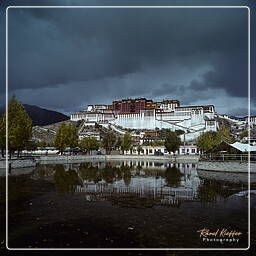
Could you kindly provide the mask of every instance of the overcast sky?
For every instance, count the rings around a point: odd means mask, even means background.
[[[240,116],[247,115],[248,55],[248,12],[247,8],[203,9],[179,9],[173,8],[155,9],[129,9],[125,8],[117,9],[93,9],[89,8],[69,9],[30,9],[21,8],[8,10],[9,21],[8,25],[9,41],[9,95],[15,94],[20,101],[69,114],[85,108],[87,104],[111,104],[113,99],[143,97],[155,100],[170,99],[179,99],[182,105],[215,104],[217,112]],[[255,85],[253,80],[251,88],[252,114],[256,114],[255,97]],[[0,92],[0,100],[4,101],[5,89],[2,85]],[[234,5],[244,4],[248,1],[227,1]],[[172,1],[177,4],[183,5],[185,1]],[[70,1],[58,1],[58,3],[70,4]],[[52,5],[57,2],[51,1],[43,1]],[[98,0],[89,3],[102,4]],[[252,63],[252,74],[256,63]],[[213,1],[202,1],[211,4]],[[5,64],[1,63],[1,70]],[[197,4],[201,1],[193,1]]]

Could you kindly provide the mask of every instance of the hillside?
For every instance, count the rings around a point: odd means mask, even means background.
[[[69,117],[61,113],[55,111],[44,109],[34,105],[23,104],[24,107],[26,111],[32,120],[33,124],[33,126],[43,126],[48,125],[59,122],[69,120]],[[1,107],[0,110],[0,116],[5,111],[5,107]]]
[[[41,142],[52,143],[56,134],[56,133],[62,122],[58,122],[56,123],[44,126],[33,126],[32,131],[32,139],[37,142]],[[62,121],[67,124],[72,124],[77,125],[77,122],[73,122],[73,121],[68,120],[66,121]]]
[[[34,105],[32,105],[24,104],[25,109],[32,120],[33,122],[33,126],[40,125],[38,126],[43,126],[48,125],[59,122],[69,120],[69,117],[61,113],[54,111],[41,108]]]

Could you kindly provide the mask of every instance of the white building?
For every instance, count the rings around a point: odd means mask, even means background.
[[[125,151],[124,154],[128,154],[127,155],[132,153],[134,155],[154,155],[158,154],[169,155],[169,153],[166,148],[165,146],[141,146],[142,150],[139,152],[138,153],[137,147],[133,148],[132,152],[129,150]],[[200,152],[196,145],[184,145],[179,147],[179,150],[176,151],[175,154],[186,155],[184,154],[195,155],[200,153]],[[172,152],[171,154],[173,154]]]
[[[213,105],[195,106],[181,106],[178,100],[165,100],[162,102],[155,103],[150,100],[142,99],[138,99],[141,105],[137,105],[137,99],[135,103],[131,100],[119,100],[118,102],[120,110],[114,110],[115,104],[113,101],[113,105],[89,105],[87,110],[77,112],[71,115],[71,121],[85,120],[87,122],[109,123],[113,126],[119,126],[124,128],[142,130],[144,129],[153,130],[157,128],[162,129],[181,130],[185,132],[185,136],[180,137],[187,141],[194,140],[204,132],[211,131],[217,131],[218,127],[218,123],[215,119],[215,110]],[[122,104],[125,105],[122,110]]]
[[[250,122],[250,126],[255,126],[256,124],[256,116],[249,116],[251,117],[247,116],[246,119],[246,123],[249,124]]]

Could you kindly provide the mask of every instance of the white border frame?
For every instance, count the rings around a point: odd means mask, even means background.
[[[233,8],[248,9],[248,119],[249,126],[248,129],[248,135],[250,138],[250,8],[247,6],[8,6],[6,9],[6,114],[6,165],[6,248],[9,250],[68,250],[93,250],[97,251],[122,250],[154,250],[158,251],[163,250],[174,250],[178,251],[199,250],[205,251],[210,250],[216,251],[220,250],[222,251],[229,250],[240,250],[244,251],[249,250],[251,245],[250,236],[250,193],[248,193],[248,248],[9,248],[8,245],[8,9],[29,8],[157,8],[177,8],[181,9],[188,8],[201,8],[205,9],[214,8],[218,9],[221,8]],[[248,152],[248,191],[250,191],[250,152]]]

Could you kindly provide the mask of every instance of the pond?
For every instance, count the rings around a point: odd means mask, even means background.
[[[242,179],[230,180],[204,175],[200,176],[195,164],[176,164],[164,162],[144,161],[128,161],[99,162],[95,161],[77,164],[38,165],[30,174],[11,175],[8,179],[8,244],[9,248],[246,248],[248,244],[248,199],[246,193],[239,193],[248,189],[248,184]],[[251,209],[254,214],[256,202],[255,194],[251,194]],[[4,220],[4,197],[1,196],[1,219]],[[1,177],[1,195],[4,194],[5,177]],[[5,236],[2,230],[1,239]],[[253,183],[252,189],[256,187]]]

